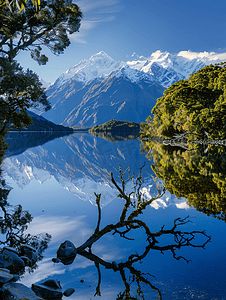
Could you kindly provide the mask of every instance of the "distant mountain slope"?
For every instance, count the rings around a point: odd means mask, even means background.
[[[24,132],[29,131],[42,131],[47,132],[58,131],[72,133],[73,131],[73,129],[60,125],[58,125],[48,120],[43,117],[36,114],[34,112],[28,111],[29,114],[32,118],[33,124],[27,127],[23,127],[20,131]],[[14,128],[12,128],[14,127],[10,128],[10,131],[19,131]]]
[[[91,84],[91,88],[84,94],[79,105],[75,106],[73,110],[70,112],[62,123],[63,125],[68,126],[78,125],[79,126],[93,126],[96,124],[101,124],[112,119],[127,121],[131,121],[139,123],[145,120],[151,114],[151,108],[155,105],[156,99],[162,95],[164,88],[157,84],[140,81],[139,84],[135,84],[123,77],[118,78],[113,75],[106,78],[94,85]],[[72,102],[77,95],[75,92],[68,100]]]
[[[162,96],[164,89],[176,81],[187,78],[192,73],[210,63],[216,63],[221,61],[220,56],[219,57],[213,53],[204,52],[195,54],[188,51],[183,51],[175,55],[166,52],[156,51],[148,58],[133,55],[132,59],[125,62],[114,61],[109,55],[102,51],[72,67],[66,72],[60,75],[58,79],[47,89],[47,94],[53,108],[49,112],[43,113],[46,118],[55,123],[67,126],[93,126],[97,124],[101,124],[112,119],[137,122],[139,123],[145,120],[151,112],[151,110],[156,103],[156,99]]]

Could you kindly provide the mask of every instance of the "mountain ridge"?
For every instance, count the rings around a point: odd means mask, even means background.
[[[148,58],[134,54],[131,59],[126,62],[115,61],[107,54],[103,51],[91,56],[89,60],[83,60],[79,63],[60,75],[58,79],[47,89],[47,95],[52,107],[50,111],[42,114],[44,117],[55,123],[69,127],[78,126],[92,127],[106,122],[112,119],[141,123],[150,115],[152,109],[156,103],[156,99],[163,96],[164,89],[175,82],[187,78],[192,73],[203,67],[208,63],[217,63],[222,60],[223,55],[219,57],[215,54],[206,52],[200,53],[195,53],[187,51],[182,51],[175,55],[168,52],[164,52],[157,50]]]
[[[94,78],[110,76],[111,72],[117,71],[118,72],[123,69],[127,69],[128,73],[132,70],[142,71],[140,73],[145,73],[153,79],[153,75],[151,66],[156,64],[164,69],[170,69],[184,77],[186,77],[190,74],[205,66],[205,65],[218,63],[222,61],[223,56],[214,52],[204,52],[196,53],[188,51],[181,51],[177,54],[172,54],[166,51],[157,50],[150,55],[150,57],[139,56],[134,53],[131,57],[136,59],[125,61],[116,61],[103,51],[101,51],[93,55],[88,59],[84,59],[77,64],[71,67],[65,72],[62,73],[55,82],[50,85],[61,85],[72,78],[80,82],[86,83]],[[226,60],[226,53],[225,58]]]

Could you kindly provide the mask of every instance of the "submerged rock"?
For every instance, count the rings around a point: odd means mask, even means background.
[[[18,253],[17,249],[13,248],[14,247],[5,246],[4,245],[3,250],[7,250],[13,252],[18,255]]]
[[[7,269],[0,269],[0,283],[3,284],[13,279],[14,276],[11,274],[10,275],[10,271]]]
[[[62,261],[61,260],[57,258],[52,258],[52,260],[54,263],[58,263]]]
[[[63,243],[62,243],[57,251],[57,258],[60,259],[61,262],[66,265],[71,264],[74,260],[76,256],[77,252],[77,251],[73,243],[68,240],[67,240]]]
[[[17,274],[14,274],[12,280],[11,281],[15,282],[19,280],[20,278],[21,277]]]
[[[17,273],[22,270],[24,269],[25,265],[24,261],[14,252],[5,248],[0,256],[0,267],[8,269],[13,273]]]
[[[24,256],[20,256],[20,257],[24,262],[26,266],[32,266],[33,265],[32,262],[28,257]]]
[[[22,245],[20,248],[19,255],[23,257],[27,257],[30,261],[31,266],[32,265],[36,263],[38,258],[38,253],[37,255],[36,249],[28,245]]]
[[[68,297],[72,295],[75,291],[75,289],[73,288],[69,288],[65,290],[63,294],[64,296]]]
[[[60,286],[60,281],[58,280],[51,279],[46,281],[42,284],[44,285],[55,289],[62,289],[61,284]]]
[[[41,297],[45,299],[61,299],[63,295],[61,286],[59,281],[57,280],[48,280],[43,283],[39,284],[32,284],[32,289],[35,293],[36,295]]]
[[[2,299],[7,300],[20,300],[24,299],[29,300],[43,300],[43,298],[38,297],[31,289],[27,287],[20,283],[11,282],[4,284],[4,285],[2,289]]]

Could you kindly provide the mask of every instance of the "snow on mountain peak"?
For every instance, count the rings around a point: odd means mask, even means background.
[[[100,53],[95,54],[90,57],[89,61],[93,64],[101,66],[109,66],[113,63],[115,63],[115,61],[107,54],[103,51],[98,52]]]
[[[113,71],[119,68],[122,64],[122,62],[119,62],[114,60],[108,55],[103,51],[100,51],[100,52],[96,54],[91,56],[88,60],[83,60],[74,66],[72,67],[62,74],[60,76],[57,80],[56,83],[60,85],[70,79],[74,79],[85,83],[95,78],[100,77],[104,77],[108,75]]]
[[[145,60],[145,61],[148,59],[143,56],[140,56],[138,55],[134,52],[131,57],[134,59],[139,60]]]
[[[148,58],[149,61],[153,61],[154,63],[154,61],[159,62],[166,62],[168,60],[169,62],[170,58],[170,53],[166,51],[164,52],[163,52],[159,50],[156,50],[158,51],[152,53],[150,57],[151,58]]]
[[[128,65],[125,65],[121,67],[122,68],[118,70],[111,74],[114,75],[118,78],[121,77],[122,77],[126,78],[132,82],[133,83],[140,81],[142,79],[146,81],[152,82],[155,81],[155,80],[152,74],[145,73],[141,71],[137,68],[132,68]]]
[[[130,67],[151,75],[164,86],[167,87],[173,83],[179,80],[187,78],[190,74],[195,72],[199,69],[203,67],[208,63],[200,55],[200,57],[194,55],[190,56],[186,53],[181,52],[178,54],[172,54],[166,51],[164,52],[158,50],[152,53],[150,57],[146,61],[142,60],[128,61],[127,63]]]
[[[61,85],[70,79],[85,83],[96,78],[105,78],[113,72],[119,76],[125,76],[134,83],[142,79],[153,81],[157,81],[161,84],[166,87],[179,80],[187,78],[190,74],[195,72],[206,65],[213,63],[214,64],[222,61],[226,61],[226,53],[222,53],[218,54],[214,52],[201,52],[181,51],[177,54],[172,54],[166,51],[157,50],[151,54],[151,56],[147,58],[138,55],[134,52],[131,57],[131,59],[125,62],[121,61],[116,61],[103,51],[91,56],[88,60],[83,60],[60,75],[60,76],[54,84]]]

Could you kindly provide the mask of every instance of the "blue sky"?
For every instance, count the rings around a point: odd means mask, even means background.
[[[34,71],[42,78],[47,81],[53,82],[60,74],[83,59],[87,59],[92,55],[97,53],[102,50],[111,56],[114,60],[128,60],[134,52],[138,54],[147,57],[157,50],[167,51],[174,54],[184,50],[189,50],[195,52],[201,52],[205,51],[212,52],[226,52],[226,42],[225,38],[226,22],[225,14],[226,8],[226,0],[192,0],[188,1],[180,0],[141,0],[137,1],[133,0],[80,0],[75,2],[80,6],[84,16],[82,20],[80,31],[71,36],[71,44],[62,56],[54,56],[47,49],[46,51],[49,61],[46,66],[40,66],[30,58],[29,53],[25,51],[18,56],[18,60],[24,68],[29,68]]]

